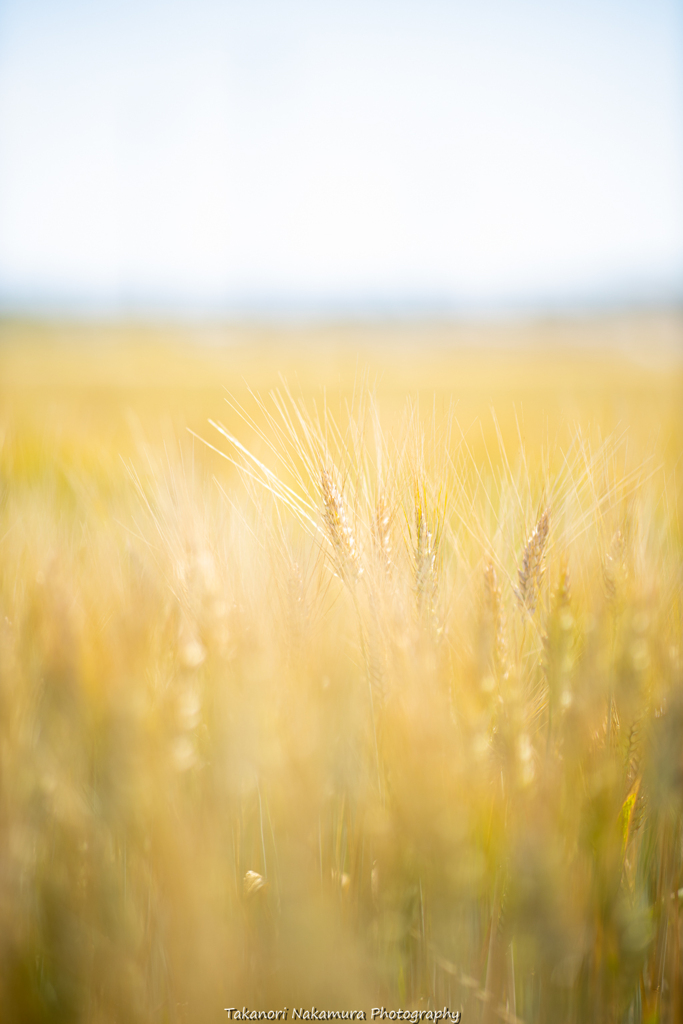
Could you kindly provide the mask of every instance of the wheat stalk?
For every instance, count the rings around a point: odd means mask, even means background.
[[[499,678],[506,678],[508,674],[508,656],[505,623],[505,615],[502,603],[502,595],[495,568],[492,562],[488,562],[484,570],[485,594],[485,613],[493,640],[492,649],[494,665]]]
[[[436,544],[434,534],[429,528],[427,519],[426,494],[416,484],[415,491],[415,520],[416,532],[415,555],[415,588],[419,607],[432,609],[436,591]]]
[[[359,579],[363,572],[360,556],[341,491],[337,486],[329,470],[323,469],[321,473],[321,489],[323,504],[323,521],[327,535],[332,547],[335,565],[339,575],[348,584],[353,584]]]
[[[523,553],[521,568],[518,571],[519,586],[515,591],[517,598],[530,614],[534,614],[545,570],[544,559],[544,553],[549,531],[549,509],[546,509],[542,514],[528,540]]]
[[[615,601],[628,576],[628,569],[626,561],[627,542],[622,530],[617,530],[613,535],[609,550],[605,555],[603,562],[603,580],[607,596],[609,601]]]
[[[392,563],[391,524],[392,516],[385,496],[382,491],[377,498],[373,527],[373,542],[378,561],[386,572],[390,571]]]

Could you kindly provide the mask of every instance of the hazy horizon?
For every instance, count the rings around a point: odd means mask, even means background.
[[[390,317],[495,315],[680,305],[683,300],[683,11],[674,0],[541,4],[536,0],[445,4],[442,0],[315,5],[305,0],[260,0],[248,5],[210,0],[86,5],[79,0],[5,0],[0,5],[0,310],[7,314],[123,316]]]

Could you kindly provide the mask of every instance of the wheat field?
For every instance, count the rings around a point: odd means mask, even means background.
[[[367,1018],[485,1022],[671,1022],[683,1020],[681,905],[683,901],[683,487],[683,319],[674,313],[512,325],[159,327],[5,322],[0,326],[0,1021],[31,1022],[211,1022],[260,1012],[288,1020],[352,1011]]]

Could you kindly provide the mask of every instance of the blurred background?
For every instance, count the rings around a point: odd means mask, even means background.
[[[452,317],[675,306],[683,301],[683,8],[677,0],[368,0],[249,0],[0,0],[0,309],[6,315],[226,319]]]

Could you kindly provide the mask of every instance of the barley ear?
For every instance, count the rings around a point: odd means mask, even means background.
[[[436,547],[433,533],[429,530],[427,517],[426,498],[425,492],[416,484],[415,489],[415,521],[416,533],[415,556],[415,588],[419,608],[432,610],[436,592]]]
[[[321,489],[323,504],[323,520],[328,538],[332,548],[335,567],[340,577],[349,585],[354,583],[361,577],[363,570],[360,557],[341,491],[337,486],[329,470],[323,469],[321,473]]]
[[[492,651],[495,670],[499,678],[506,678],[508,674],[508,660],[505,615],[502,603],[502,595],[495,568],[492,561],[489,561],[484,569],[485,599],[485,613],[492,636]]]
[[[545,571],[544,554],[549,531],[549,508],[542,513],[528,540],[523,553],[522,564],[518,571],[519,585],[515,592],[519,601],[532,616],[535,612],[540,589]]]
[[[379,563],[387,574],[391,569],[392,563],[391,524],[392,516],[384,492],[380,492],[376,504],[373,528],[373,541],[375,550]]]

